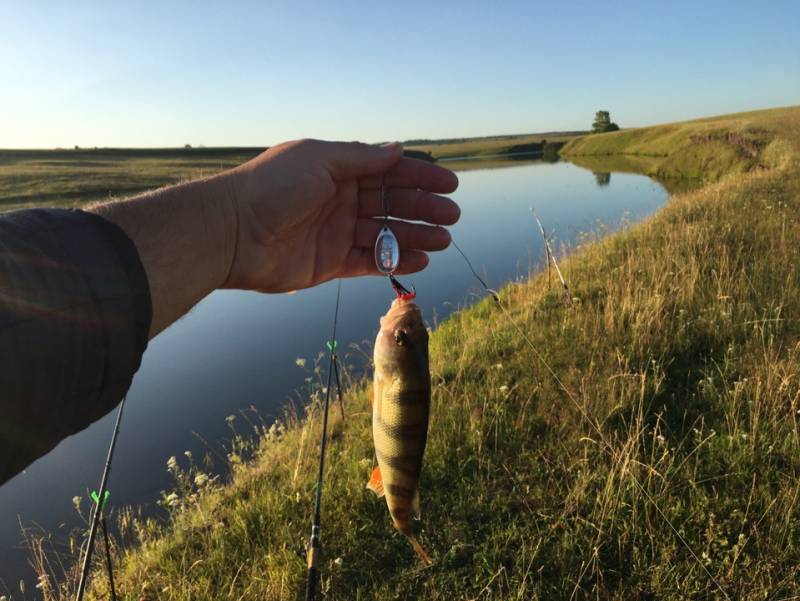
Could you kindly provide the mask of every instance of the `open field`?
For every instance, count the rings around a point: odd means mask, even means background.
[[[501,291],[501,306],[489,298],[447,319],[431,336],[432,417],[422,482],[421,541],[435,561],[422,568],[404,538],[392,532],[385,507],[363,488],[373,464],[367,382],[351,382],[344,423],[334,410],[323,509],[323,599],[790,599],[800,595],[800,187],[800,108],[718,119],[711,137],[708,122],[649,128],[647,136],[620,133],[585,138],[595,154],[627,154],[641,145],[676,169],[685,159],[673,156],[676,127],[682,132],[677,147],[696,136],[694,158],[716,153],[720,136],[755,128],[765,140],[756,166],[746,171],[739,160],[730,160],[731,173],[689,163],[691,174],[719,175],[718,181],[676,197],[649,220],[599,241],[589,233],[562,266],[574,297],[569,307],[541,273]],[[178,460],[168,525],[137,519],[130,509],[116,515],[126,536],[139,543],[123,551],[117,585],[127,599],[297,599],[306,573],[301,551],[311,520],[320,420],[320,383],[310,392],[311,418],[287,417],[275,428],[255,428],[261,437],[252,445],[237,437],[229,457],[236,476],[227,486],[203,481],[201,466]],[[99,552],[91,598],[108,598]],[[51,590],[51,598],[67,598],[73,573],[62,591]]]
[[[195,149],[105,149],[67,150],[0,150],[0,211],[27,206],[80,206],[88,202],[127,195],[185,180],[203,177],[237,165],[257,155],[262,149],[244,148],[199,148]]]
[[[204,177],[241,164],[261,152],[261,148],[169,148],[161,149],[0,150],[0,211],[29,206],[81,206],[89,202],[130,195],[181,181]],[[468,138],[461,141],[407,146],[410,154],[422,153],[436,160],[455,157],[474,157],[523,153],[541,153],[543,139],[558,145],[570,139],[571,135],[545,135],[499,136],[485,138]],[[475,162],[463,161],[450,164],[451,168],[465,169],[474,168]]]
[[[552,133],[523,135],[515,136],[501,136],[460,140],[456,141],[433,142],[422,144],[409,144],[405,146],[410,150],[415,150],[427,153],[437,160],[470,157],[502,155],[531,152],[541,152],[543,141],[561,145],[586,132],[554,132]]]

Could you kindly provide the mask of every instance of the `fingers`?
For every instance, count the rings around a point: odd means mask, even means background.
[[[323,153],[327,156],[327,160],[331,174],[335,180],[362,178],[368,176],[384,173],[402,157],[402,145],[395,143],[382,146],[378,146],[357,142],[316,142]]]
[[[386,206],[389,216],[404,219],[420,221],[442,225],[452,225],[457,221],[460,215],[460,207],[449,198],[420,190],[404,188],[387,188],[385,192],[386,196]],[[359,217],[384,217],[384,205],[381,195],[380,189],[366,189],[359,192]]]
[[[404,157],[392,165],[383,176],[383,184],[388,187],[409,188],[417,188],[431,192],[446,193],[452,193],[458,186],[458,179],[454,173],[448,169],[426,161]],[[369,177],[362,177],[359,182],[361,189],[370,188],[379,189],[381,185],[381,175],[373,175]]]
[[[401,259],[409,249],[431,251],[443,250],[449,246],[451,239],[449,232],[443,228],[421,224],[390,220],[388,224],[398,241],[401,249]],[[355,234],[355,238],[353,246],[368,249],[374,264],[374,248],[377,235],[384,224],[383,220],[362,218],[357,220]]]
[[[374,256],[372,249],[362,248],[352,248],[346,260],[344,270],[342,274],[343,277],[349,277],[367,275],[386,275],[379,272],[375,263]],[[422,270],[428,265],[429,259],[427,253],[417,250],[407,250],[402,253],[399,265],[395,273],[399,275],[414,273]]]

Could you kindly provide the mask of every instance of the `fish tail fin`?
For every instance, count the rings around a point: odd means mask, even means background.
[[[423,563],[427,565],[431,565],[432,561],[426,552],[423,548],[414,534],[406,534],[415,552]]]
[[[371,490],[376,494],[378,498],[382,498],[385,495],[382,479],[381,471],[379,466],[376,466],[373,471],[369,480],[365,487],[370,490]]]

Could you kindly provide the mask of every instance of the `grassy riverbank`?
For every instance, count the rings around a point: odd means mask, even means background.
[[[724,175],[779,168],[791,153],[789,140],[797,134],[797,107],[790,107],[730,115],[651,127],[631,129],[613,133],[585,136],[570,140],[561,150],[562,155],[582,166],[591,167],[610,158],[614,167],[624,171],[645,172],[658,178],[691,178],[715,181]]]
[[[447,319],[431,336],[432,416],[422,484],[421,540],[435,561],[431,567],[421,567],[406,541],[392,532],[386,507],[363,488],[373,464],[367,382],[354,382],[347,395],[346,422],[334,413],[324,495],[322,587],[326,599],[724,599],[788,599],[800,594],[800,187],[800,109],[787,109],[586,137],[567,146],[573,153],[654,155],[671,174],[717,179],[700,189],[674,197],[655,217],[598,242],[587,238],[562,265],[574,298],[569,307],[541,274],[501,290],[503,310],[489,298]],[[239,442],[229,455],[236,475],[230,485],[211,484],[183,458],[171,467],[180,485],[169,501],[172,518],[166,526],[121,515],[125,536],[138,541],[119,563],[117,588],[129,599],[296,599],[303,584],[305,562],[299,555],[311,521],[320,419],[317,388],[308,421],[289,417],[262,434],[250,460]],[[705,161],[742,137],[763,139],[756,158],[727,153],[724,161]],[[98,552],[92,599],[109,598]]]

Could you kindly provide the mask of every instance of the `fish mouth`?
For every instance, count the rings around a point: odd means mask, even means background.
[[[391,347],[408,345],[400,344],[402,341],[413,342],[426,338],[427,332],[424,326],[421,309],[410,299],[397,298],[393,302],[388,312],[380,319],[381,337],[385,337]]]
[[[422,320],[421,308],[411,299],[399,297],[392,301],[390,308],[387,312],[381,319],[381,326],[384,327],[384,321],[392,324],[395,328],[398,323],[402,321],[405,327],[415,326],[417,322],[421,324]]]

